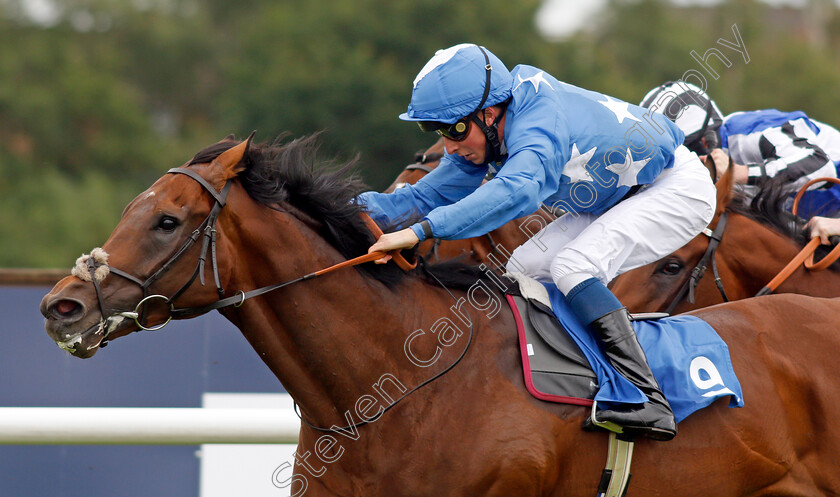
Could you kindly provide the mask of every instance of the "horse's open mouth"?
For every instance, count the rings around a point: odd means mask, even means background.
[[[100,320],[84,331],[74,335],[62,341],[56,340],[56,344],[61,348],[67,351],[74,356],[82,358],[88,358],[93,356],[100,347],[108,334],[108,329],[114,326],[108,326],[106,321]]]
[[[63,341],[56,341],[56,344],[61,348],[78,357],[87,358],[93,356],[105,337],[105,322],[101,320],[79,334],[74,335]]]

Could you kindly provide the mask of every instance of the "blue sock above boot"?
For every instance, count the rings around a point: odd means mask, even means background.
[[[572,311],[580,320],[583,324],[587,325],[599,318],[611,312],[619,309],[623,307],[621,303],[601,281],[593,277],[582,282],[577,285],[564,296]]]

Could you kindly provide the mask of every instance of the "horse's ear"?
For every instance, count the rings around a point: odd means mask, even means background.
[[[717,183],[718,180],[717,175],[717,171],[715,163],[713,158],[711,154],[707,154],[704,161],[704,165],[709,172],[713,183]]]
[[[237,145],[229,149],[221,154],[211,162],[210,169],[217,174],[222,185],[228,180],[234,177],[239,173],[246,169],[246,164],[244,160],[247,157],[251,142],[255,133],[255,130],[248,138]]]
[[[729,163],[727,169],[715,184],[717,191],[717,205],[716,214],[718,215],[723,213],[731,200],[733,196],[734,178],[734,172],[733,161],[731,157],[729,157]],[[714,165],[712,165],[713,171],[714,169]]]

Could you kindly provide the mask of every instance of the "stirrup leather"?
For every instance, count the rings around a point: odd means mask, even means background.
[[[619,436],[614,433],[610,433],[607,462],[599,484],[596,497],[623,497],[626,493],[628,488],[634,445],[633,439]]]

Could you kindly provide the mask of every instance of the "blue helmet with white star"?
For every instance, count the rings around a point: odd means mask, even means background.
[[[509,71],[499,58],[487,50],[474,44],[461,44],[446,49],[438,50],[422,69],[414,80],[411,100],[406,113],[399,115],[400,119],[407,121],[433,121],[451,124],[478,110],[504,102],[510,97],[513,80]]]

